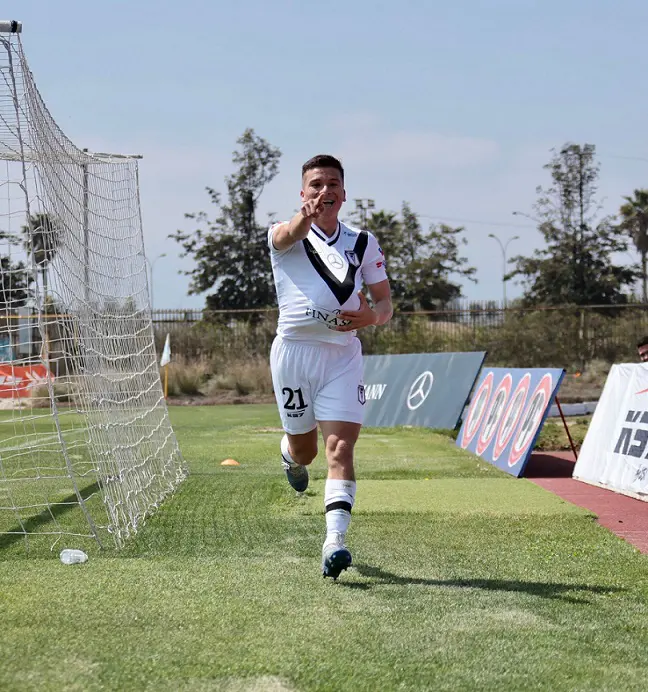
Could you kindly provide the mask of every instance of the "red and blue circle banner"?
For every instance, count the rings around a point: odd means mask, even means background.
[[[483,370],[465,414],[457,440],[457,445],[472,452],[510,474],[519,477],[523,472],[565,374],[564,369],[518,369],[492,368]]]

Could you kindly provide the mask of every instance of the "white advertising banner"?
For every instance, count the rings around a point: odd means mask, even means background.
[[[648,501],[648,363],[613,365],[592,419],[573,472],[575,479]]]

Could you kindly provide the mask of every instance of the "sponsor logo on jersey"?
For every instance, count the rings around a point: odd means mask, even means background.
[[[327,258],[327,260],[330,266],[335,269],[341,269],[344,267],[344,263],[342,259],[338,254],[334,253],[330,253]]]
[[[344,269],[344,255],[337,254],[332,252],[327,255],[326,259],[314,252],[313,242],[307,238],[302,241],[303,247],[310,262],[315,270],[337,299],[340,306],[345,304],[356,291],[356,275],[363,261],[368,242],[368,234],[364,230],[358,234],[354,247],[350,251],[354,252],[358,262],[358,267],[348,262],[344,277],[339,276],[335,273],[341,274]],[[342,265],[341,269],[336,268],[331,262]]]
[[[336,327],[349,325],[350,321],[339,317],[341,310],[335,309],[330,310],[313,306],[311,306],[306,309],[306,316],[310,317],[324,324],[330,329],[335,329]]]

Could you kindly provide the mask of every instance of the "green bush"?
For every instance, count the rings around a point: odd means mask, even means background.
[[[386,326],[359,331],[365,355],[405,353],[487,351],[487,365],[509,367],[554,367],[585,374],[592,364],[636,361],[635,345],[639,338],[648,332],[648,309],[641,307],[602,309],[569,306],[557,309],[526,309],[516,306],[503,311],[494,307],[484,310],[473,309],[431,313],[397,313]],[[257,313],[220,313],[194,323],[160,322],[155,325],[156,348],[161,353],[166,334],[170,333],[173,357],[182,363],[208,362],[207,370],[196,380],[196,372],[190,378],[194,386],[184,385],[185,389],[208,391],[228,390],[243,393],[271,391],[267,363],[270,349],[276,330],[276,311]],[[254,371],[251,377],[246,370]]]
[[[252,394],[272,394],[273,390],[268,358],[257,356],[244,360],[238,360],[227,363],[221,363],[209,381],[204,392],[210,397],[221,391],[233,391],[242,396]]]

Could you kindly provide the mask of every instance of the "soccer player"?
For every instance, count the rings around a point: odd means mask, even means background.
[[[391,292],[382,251],[372,233],[347,226],[337,219],[346,198],[343,168],[339,160],[329,155],[317,155],[302,166],[301,209],[290,221],[273,225],[267,233],[279,309],[277,334],[272,345],[270,358],[274,389],[285,433],[280,444],[283,467],[290,485],[300,493],[307,489],[309,478],[307,467],[317,455],[319,425],[325,447],[328,469],[324,499],[326,523],[326,535],[322,551],[322,576],[335,578],[352,564],[352,556],[345,543],[355,496],[354,449],[362,424],[365,399],[361,345],[356,335],[358,329],[385,324],[392,316]],[[374,305],[370,306],[362,290],[364,281]]]
[[[648,362],[648,336],[646,336],[637,343],[637,351],[640,362]]]

